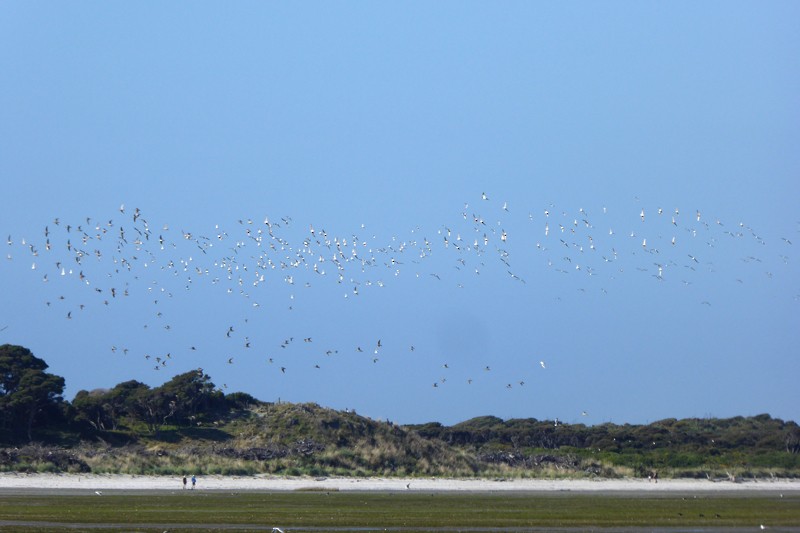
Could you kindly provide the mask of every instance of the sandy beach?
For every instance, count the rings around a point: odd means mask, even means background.
[[[590,492],[594,491],[615,492],[667,493],[671,492],[800,491],[800,480],[775,479],[758,481],[750,479],[739,482],[686,479],[662,479],[657,483],[642,479],[573,479],[561,480],[539,479],[458,479],[436,478],[394,478],[284,477],[264,475],[249,476],[198,476],[196,490],[235,491],[288,491],[311,490],[352,491],[458,491],[488,492],[503,491],[535,492],[562,491]],[[7,492],[35,490],[48,491],[73,491],[122,490],[166,491],[183,490],[181,477],[86,474],[44,474],[0,473],[0,491]]]

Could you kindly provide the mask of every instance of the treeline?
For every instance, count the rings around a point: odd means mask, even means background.
[[[526,419],[503,420],[492,416],[479,417],[448,427],[435,422],[426,424],[409,426],[425,437],[440,439],[453,446],[478,448],[493,444],[509,449],[536,448],[540,449],[575,448],[621,453],[662,449],[675,449],[713,455],[722,451],[739,449],[781,451],[796,454],[800,453],[800,429],[797,423],[773,418],[766,413],[752,417],[675,419],[671,418],[644,425],[616,424],[609,423],[593,426]]]
[[[234,409],[240,409],[258,401],[251,396],[242,392],[226,395],[218,389],[202,369],[193,370],[176,376],[162,385],[154,388],[135,380],[123,382],[110,389],[80,390],[71,403],[63,398],[64,378],[46,372],[48,365],[24,347],[7,344],[0,346],[0,443],[12,443],[36,438],[43,441],[53,440],[60,436],[84,436],[88,434],[123,429],[135,432],[157,434],[162,427],[198,425],[211,422]]]
[[[131,379],[109,389],[81,390],[70,403],[63,398],[64,379],[46,372],[47,364],[22,346],[0,345],[0,469],[15,469],[27,463],[55,469],[77,464],[86,469],[119,470],[124,457],[140,466],[120,470],[135,473],[180,471],[184,462],[201,460],[194,469],[201,471],[216,463],[219,473],[305,473],[313,475],[562,475],[568,471],[581,475],[645,475],[655,469],[666,469],[674,476],[692,476],[733,471],[800,476],[800,428],[796,422],[777,419],[765,414],[749,417],[686,419],[666,419],[644,425],[610,424],[591,426],[530,418],[505,420],[491,416],[478,417],[449,427],[436,422],[401,426],[310,404],[275,404],[262,402],[245,393],[224,394],[201,368],[178,375],[156,388]],[[33,448],[21,446],[28,441],[37,443]],[[66,457],[56,466],[53,457]]]
[[[135,380],[123,382],[110,389],[80,390],[71,404],[75,422],[81,424],[87,423],[96,430],[118,430],[122,424],[143,423],[149,433],[156,433],[164,426],[189,426],[206,424],[224,416],[232,409],[243,408],[259,402],[248,394],[239,392],[228,395],[217,389],[206,373],[200,369],[178,375],[155,389]]]
[[[592,459],[606,465],[630,467],[636,475],[645,475],[652,470],[668,468],[676,475],[687,476],[702,475],[709,470],[720,472],[738,468],[766,471],[772,468],[785,473],[800,470],[800,427],[794,421],[785,421],[763,414],[754,417],[667,419],[643,425],[609,423],[593,426],[526,419],[505,420],[490,416],[475,418],[449,427],[436,423],[407,426],[426,438],[440,440],[453,447],[477,454],[486,460],[524,467],[533,455],[549,452],[556,455],[572,454],[585,459]]]

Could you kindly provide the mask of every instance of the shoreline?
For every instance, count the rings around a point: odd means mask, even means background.
[[[410,491],[433,492],[496,492],[500,491],[521,492],[626,492],[649,493],[698,492],[756,492],[765,491],[800,492],[800,480],[780,479],[758,481],[751,479],[739,482],[690,479],[662,479],[656,482],[636,478],[616,479],[532,479],[396,478],[288,477],[269,475],[239,476],[224,476],[210,475],[197,477],[197,491],[253,491],[266,492],[289,491]],[[120,474],[82,474],[0,473],[0,491],[7,493],[36,490],[53,491],[180,491],[184,490],[181,476],[143,476]]]

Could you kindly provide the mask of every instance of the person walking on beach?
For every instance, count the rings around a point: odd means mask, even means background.
[[[187,484],[187,477],[184,475],[182,480],[183,484],[183,488],[185,491]]]
[[[191,489],[194,490],[196,483],[196,476],[194,475],[192,475],[191,482],[192,485]]]

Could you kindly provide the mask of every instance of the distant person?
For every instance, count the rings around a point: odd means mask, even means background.
[[[187,486],[187,478],[184,474],[182,481],[183,483],[183,489],[185,490]]]
[[[191,489],[194,490],[197,480],[195,475],[193,475],[191,479],[191,483],[192,485]]]
[[[655,483],[658,483],[658,473],[656,470],[653,474],[653,476]]]

